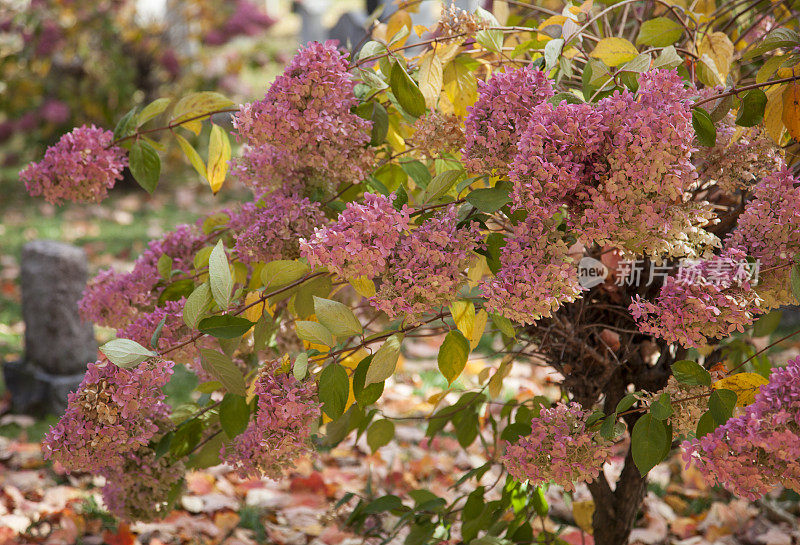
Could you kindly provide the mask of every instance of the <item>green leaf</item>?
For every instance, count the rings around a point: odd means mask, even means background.
[[[115,127],[113,134],[114,140],[115,140],[129,136],[133,133],[138,124],[138,117],[137,113],[138,107],[134,107],[126,113],[119,121]]]
[[[773,311],[761,317],[754,323],[753,332],[753,337],[765,337],[773,333],[778,327],[782,318],[782,310],[773,310]]]
[[[131,368],[152,357],[158,356],[158,354],[144,347],[135,341],[127,339],[115,339],[108,342],[99,348],[112,363],[122,368]]]
[[[307,373],[308,363],[308,354],[305,352],[301,352],[296,358],[292,368],[292,372],[294,377],[299,381],[304,379]]]
[[[167,280],[171,278],[172,267],[173,259],[167,254],[165,253],[158,257],[157,266],[157,270],[162,279]]]
[[[708,434],[713,432],[716,428],[715,420],[711,411],[709,410],[702,415],[698,421],[696,433],[696,437],[699,439]]]
[[[394,436],[395,432],[395,426],[391,421],[384,419],[375,421],[367,430],[367,442],[373,453],[390,442]]]
[[[665,47],[673,44],[681,38],[684,29],[679,23],[665,17],[659,17],[645,21],[641,25],[640,30],[636,42],[637,45],[645,45],[655,47]]]
[[[334,346],[335,344],[332,334],[324,325],[318,322],[301,320],[295,322],[296,332],[299,338],[315,344],[330,347]]]
[[[643,477],[663,459],[665,450],[669,447],[670,439],[665,425],[651,414],[646,414],[638,419],[631,434],[631,448],[633,460]]]
[[[702,145],[708,147],[713,147],[716,143],[716,129],[707,111],[699,107],[692,108],[692,123],[698,142]]]
[[[277,260],[266,263],[262,269],[261,275],[262,281],[265,287],[272,291],[290,284],[299,280],[305,276],[309,271],[309,266],[302,262],[293,260]]]
[[[790,286],[792,294],[796,301],[800,302],[800,264],[796,263],[792,266],[790,280]]]
[[[134,143],[129,152],[129,168],[133,176],[142,188],[149,193],[153,193],[158,183],[160,175],[161,165],[160,157],[154,148],[146,142],[139,140]]]
[[[604,419],[600,429],[600,433],[602,437],[608,440],[614,440],[614,434],[617,422],[617,413],[612,414],[607,416]]]
[[[366,374],[365,379],[365,386],[376,383],[383,382],[394,373],[400,353],[400,348],[403,338],[403,334],[393,334],[383,344],[374,355]]]
[[[503,31],[496,29],[485,29],[476,33],[475,40],[486,49],[495,53],[500,53],[502,50],[504,39]]]
[[[389,119],[388,114],[384,106],[377,101],[371,101],[360,104],[355,111],[361,117],[372,122],[370,146],[377,146],[381,144],[385,141],[388,132],[389,124]]]
[[[170,103],[170,99],[166,98],[158,98],[153,101],[143,108],[139,114],[136,121],[138,127],[144,124],[148,121],[161,114],[167,107]]]
[[[246,385],[244,377],[241,371],[228,356],[214,350],[206,349],[200,349],[201,363],[203,369],[219,381],[225,388],[229,392],[243,397],[246,396]]]
[[[669,394],[663,394],[651,403],[650,408],[650,413],[659,420],[663,421],[668,419],[673,414],[673,410]]]
[[[628,393],[619,401],[616,407],[615,412],[620,413],[627,411],[629,409],[638,401],[638,397],[632,393]]]
[[[418,86],[411,78],[400,63],[396,62],[391,69],[390,82],[390,86],[398,102],[408,114],[414,117],[418,117],[424,114],[426,110],[426,106],[424,97]]]
[[[221,463],[219,456],[222,448],[224,438],[222,434],[218,434],[211,438],[199,449],[197,453],[193,454],[187,465],[187,469],[202,469],[215,466]]]
[[[243,336],[255,323],[248,320],[242,317],[229,315],[214,315],[200,320],[197,327],[200,332],[207,334],[219,339],[232,339]]]
[[[748,60],[767,52],[780,48],[788,48],[800,46],[800,35],[796,31],[785,28],[776,28],[769,33],[761,40],[759,44],[751,49],[743,56],[743,60]]]
[[[708,406],[711,413],[717,426],[723,425],[728,419],[732,417],[737,400],[737,396],[734,391],[725,389],[715,389],[709,398]]]
[[[361,511],[360,509],[360,514],[372,514],[395,510],[403,507],[401,500],[397,495],[387,495],[378,498],[368,504],[367,503]]]
[[[353,390],[355,399],[359,406],[363,408],[376,402],[382,394],[384,389],[384,382],[379,382],[371,384],[365,386],[366,375],[374,356],[370,355],[361,360],[355,370],[353,376]]]
[[[672,45],[665,48],[653,62],[652,69],[663,68],[676,68],[682,64],[683,64],[683,60]]]
[[[163,328],[166,322],[168,316],[166,314],[159,322],[154,332],[151,337],[150,342],[150,347],[155,350],[157,349],[158,343],[162,333]]]
[[[470,350],[470,343],[459,330],[451,330],[447,334],[439,350],[437,360],[439,369],[450,385],[462,373],[465,367]]]
[[[190,420],[178,427],[173,436],[170,445],[170,451],[173,456],[177,458],[182,458],[191,452],[199,443],[202,437],[203,426],[200,420],[195,418]]]
[[[322,411],[334,421],[342,415],[348,398],[349,390],[349,380],[346,370],[340,365],[336,363],[332,363],[323,369],[320,375],[318,389],[319,400],[323,403]]]
[[[219,412],[220,424],[223,430],[229,439],[232,439],[243,432],[248,426],[250,415],[250,411],[245,398],[239,395],[228,393],[224,397],[219,406]]]
[[[350,308],[339,302],[314,296],[313,297],[315,313],[319,322],[325,326],[334,336],[343,338],[361,334],[363,329],[360,323]]]
[[[462,178],[464,174],[463,170],[455,169],[457,170],[448,170],[436,175],[427,186],[423,192],[422,199],[423,203],[429,203],[434,201],[445,194],[456,182]]]
[[[193,279],[188,278],[184,278],[171,283],[163,290],[159,296],[157,304],[158,306],[162,306],[166,301],[177,301],[191,294],[195,287]]]
[[[186,300],[183,310],[182,315],[184,323],[191,329],[196,329],[201,317],[209,310],[213,302],[210,286],[207,281],[196,287]]]
[[[475,189],[467,195],[466,200],[476,208],[481,211],[487,213],[494,213],[511,201],[509,194],[511,188],[509,184],[504,184],[491,188]]]
[[[499,330],[506,336],[511,338],[515,337],[516,333],[512,323],[509,319],[501,315],[492,312],[491,317],[492,321],[497,328]]]
[[[741,100],[741,104],[738,111],[737,116],[735,121],[737,125],[745,127],[751,127],[759,124],[763,120],[764,114],[768,99],[763,90],[759,89],[753,89],[744,93]]]
[[[209,257],[209,277],[211,292],[214,300],[222,310],[227,310],[230,305],[233,280],[223,242],[220,238]]]
[[[400,166],[415,183],[418,186],[424,189],[430,182],[432,177],[427,166],[421,162],[416,160],[408,161],[400,163]]]
[[[564,42],[563,38],[557,38],[548,41],[545,45],[544,50],[544,57],[546,65],[546,70],[549,70],[558,65],[558,61],[561,53]]]
[[[673,374],[678,382],[691,385],[698,385],[711,386],[711,376],[709,372],[696,362],[689,360],[680,360],[671,365],[671,369]]]

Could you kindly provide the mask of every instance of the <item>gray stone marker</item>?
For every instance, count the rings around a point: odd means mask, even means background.
[[[88,273],[86,256],[83,250],[68,244],[47,240],[36,240],[25,245],[22,252],[21,271],[22,309],[25,326],[25,352],[23,361],[5,364],[3,368],[7,387],[11,394],[13,411],[20,413],[60,413],[65,410],[68,392],[76,389],[82,379],[88,363],[96,360],[97,348],[92,324],[81,320],[77,304],[86,285]]]

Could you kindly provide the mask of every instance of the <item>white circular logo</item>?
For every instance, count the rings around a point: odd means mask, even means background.
[[[582,258],[578,265],[578,278],[581,286],[588,289],[598,285],[604,282],[608,275],[608,269],[601,261],[587,256]]]

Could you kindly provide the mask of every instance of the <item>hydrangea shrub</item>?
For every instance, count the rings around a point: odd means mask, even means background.
[[[350,524],[376,540],[396,535],[381,513],[403,513],[409,544],[451,539],[530,543],[536,534],[528,519],[548,513],[542,490],[553,486],[568,493],[585,482],[595,500],[594,529],[597,543],[625,543],[644,494],[646,475],[676,447],[706,479],[752,500],[780,486],[799,490],[798,359],[776,367],[748,344],[751,335],[766,336],[776,327],[775,308],[797,302],[800,290],[800,185],[785,149],[798,139],[797,78],[770,73],[764,82],[722,86],[749,63],[760,66],[797,33],[783,28],[782,39],[752,35],[744,51],[712,59],[706,30],[715,17],[687,10],[656,18],[651,8],[630,0],[602,10],[585,3],[540,23],[561,38],[514,11],[503,26],[490,13],[445,9],[436,35],[422,40],[420,53],[410,57],[401,37],[375,37],[353,57],[332,42],[303,46],[261,99],[238,107],[216,92],[197,93],[157,107],[186,157],[217,193],[228,176],[252,190],[252,200],[198,219],[151,243],[129,272],[105,270],[90,283],[79,306],[86,319],[118,330],[45,440],[45,455],[69,471],[102,474],[106,507],[124,519],[162,517],[180,494],[184,470],[227,462],[243,478],[280,478],[313,449],[364,434],[373,449],[391,440],[394,416],[373,410],[396,369],[407,335],[441,337],[438,365],[448,385],[428,419],[429,438],[452,432],[465,450],[478,440],[485,446],[485,463],[464,474],[458,485],[469,499],[451,504],[427,491],[428,502],[391,498],[350,498]],[[103,199],[125,165],[150,192],[158,182],[161,161],[136,112],[123,117],[115,132],[77,128],[21,174],[31,192],[51,201]],[[502,387],[511,367],[545,361],[563,376],[559,396],[530,398]],[[192,405],[170,409],[161,390],[178,364],[200,377]],[[498,354],[472,388],[460,386],[469,353]],[[600,19],[637,33],[638,48],[624,38],[593,38],[588,27]],[[208,156],[203,159],[187,136],[209,134]],[[625,460],[616,484],[604,468],[614,456]],[[218,122],[220,113],[233,113],[234,143]],[[717,47],[735,47],[723,32],[714,32]],[[638,17],[620,15],[622,5],[632,5]],[[775,119],[776,89],[783,113]],[[700,55],[684,48],[699,43]]]

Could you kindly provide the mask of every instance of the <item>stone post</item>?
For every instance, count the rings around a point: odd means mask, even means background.
[[[87,259],[82,249],[56,241],[36,240],[25,245],[22,252],[21,271],[22,309],[25,326],[25,352],[23,361],[4,365],[5,380],[12,397],[13,411],[21,413],[61,413],[65,410],[68,393],[77,388],[89,362],[96,361],[97,349],[92,324],[81,320],[77,304],[87,283]]]

